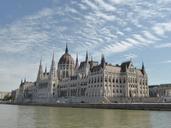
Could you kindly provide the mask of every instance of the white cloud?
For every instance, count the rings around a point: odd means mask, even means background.
[[[88,0],[84,0],[81,2],[83,2],[89,6],[89,7],[93,9],[98,10],[98,7],[92,2]]]
[[[104,0],[95,0],[99,5],[101,7],[106,11],[115,11],[117,9],[109,3],[105,2],[107,1],[104,2]]]
[[[111,3],[116,4],[123,4],[129,2],[129,0],[109,0]]]
[[[171,48],[171,43],[165,43],[161,44],[155,45],[155,48]]]
[[[105,20],[111,21],[115,19],[115,16],[111,15],[108,15],[99,11],[97,13],[96,11],[96,16],[104,19]]]
[[[163,23],[157,23],[153,28],[153,30],[157,35],[162,36],[167,32],[170,32],[171,30],[171,22],[167,22]]]
[[[158,39],[159,41],[159,38],[150,32],[146,31],[143,32],[145,37],[151,40],[157,41]]]

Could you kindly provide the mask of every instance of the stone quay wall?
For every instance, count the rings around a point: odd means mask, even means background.
[[[42,104],[30,103],[20,104],[10,103],[13,105],[20,105],[37,106],[41,106],[58,107],[62,107],[79,108],[86,108],[103,109],[118,109],[135,110],[148,110],[165,111],[171,111],[171,103],[121,103],[105,104],[84,104],[86,103],[78,104],[65,104],[67,103],[61,104]]]

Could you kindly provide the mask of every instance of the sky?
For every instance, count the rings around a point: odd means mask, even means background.
[[[80,61],[84,60],[86,50],[88,50],[90,56],[93,56],[93,59],[99,61],[102,53],[105,55],[105,58],[108,63],[116,64],[120,64],[124,61],[132,59],[135,67],[140,68],[143,61],[149,78],[149,85],[167,83],[171,83],[171,4],[171,0],[42,0],[1,0],[0,9],[0,87],[0,91],[10,91],[19,87],[21,79],[26,79],[29,81],[35,81],[38,69],[40,59],[42,56],[43,63],[43,67],[47,66],[49,70],[53,51],[55,52],[55,59],[57,64],[60,57],[64,52],[66,42],[68,45],[70,54],[75,58],[76,54],[78,53]]]

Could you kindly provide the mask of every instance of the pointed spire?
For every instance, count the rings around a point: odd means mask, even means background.
[[[144,70],[145,69],[144,64],[144,62],[142,62],[142,70]]]
[[[90,67],[91,69],[93,66],[93,57],[91,55]]]
[[[103,53],[101,56],[101,65],[104,69],[105,63],[105,58]]]
[[[40,80],[43,74],[42,62],[42,58],[41,56],[40,63],[38,72],[37,79],[38,80]]]
[[[52,61],[51,66],[52,68],[55,64],[55,60],[54,57],[55,59],[54,50],[52,56]]]
[[[144,75],[145,73],[145,69],[144,62],[142,62],[142,69],[141,70]]]
[[[86,62],[88,62],[88,51],[86,51]]]
[[[78,54],[77,52],[76,58],[76,62],[78,62]]]
[[[68,44],[66,42],[66,46],[65,53],[68,53]]]
[[[40,65],[42,65],[42,56],[40,60]]]
[[[77,52],[76,59],[76,63],[75,68],[76,70],[79,66],[78,58],[78,54]]]
[[[53,50],[52,61],[54,61],[54,52]]]
[[[54,52],[53,50],[52,61],[50,71],[50,73],[49,78],[52,79],[55,77],[56,77],[56,66],[55,61],[54,57],[55,59]]]

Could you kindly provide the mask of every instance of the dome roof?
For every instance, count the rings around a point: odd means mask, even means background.
[[[62,56],[60,59],[58,64],[74,64],[74,60],[70,54],[66,53],[63,55]]]
[[[74,64],[74,60],[70,54],[68,52],[68,48],[66,44],[66,48],[65,52],[60,59],[58,64]]]

